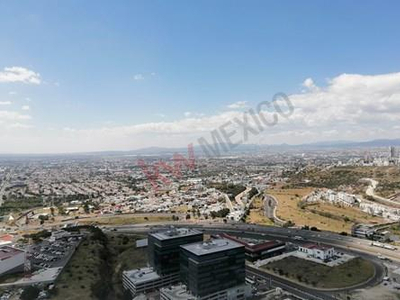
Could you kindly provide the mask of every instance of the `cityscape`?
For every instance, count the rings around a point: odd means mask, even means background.
[[[400,299],[400,138],[398,134],[400,117],[399,3],[393,0],[364,2],[303,0],[299,1],[211,1],[151,0],[117,1],[67,1],[27,0],[0,2],[0,256],[0,300],[396,300]]]

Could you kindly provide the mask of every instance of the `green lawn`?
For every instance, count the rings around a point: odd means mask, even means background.
[[[337,267],[329,267],[325,265],[291,256],[289,256],[281,260],[270,263],[262,267],[268,271],[290,278],[305,284],[320,288],[338,288],[352,286],[365,281],[373,276],[374,272],[374,266],[368,261],[361,258],[355,258]]]

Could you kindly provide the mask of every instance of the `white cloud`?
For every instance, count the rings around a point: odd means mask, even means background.
[[[30,120],[31,118],[31,116],[30,115],[22,114],[18,112],[12,111],[0,111],[0,122],[11,121],[26,120]]]
[[[247,101],[238,101],[234,103],[227,106],[228,108],[233,109],[239,109],[246,108],[247,106]]]
[[[400,73],[370,76],[344,74],[329,80],[325,87],[318,87],[309,79],[308,86],[313,88],[304,93],[293,94],[289,96],[294,108],[294,113],[287,119],[280,116],[277,126],[267,128],[255,138],[269,144],[286,142],[291,143],[305,143],[323,140],[348,139],[361,140],[379,138],[384,136],[393,137],[393,126],[400,123]],[[208,136],[209,132],[217,128],[221,125],[236,118],[243,119],[243,112],[238,110],[232,110],[209,116],[197,116],[189,111],[184,113],[185,118],[170,122],[156,122],[125,126],[107,127],[95,129],[78,129],[74,131],[75,136],[80,140],[90,139],[108,141],[127,140],[137,141],[136,137],[140,136],[143,143],[147,141],[148,145],[156,145],[160,142],[162,137],[173,146],[172,142],[183,144],[194,141],[201,136]],[[235,103],[234,108],[243,107],[246,103]],[[272,112],[264,111],[264,115],[271,118]],[[133,141],[130,148],[135,148]],[[283,107],[284,103],[278,102]]]
[[[24,99],[28,102],[31,102],[32,101],[31,98],[27,97]]]
[[[143,74],[137,74],[135,75],[134,76],[134,80],[138,80],[136,81],[140,80],[144,80],[145,78]]]
[[[187,118],[192,118],[197,117],[195,118],[201,117],[203,117],[206,116],[202,113],[193,112],[187,111],[188,112],[184,112],[184,116]]]
[[[13,103],[10,101],[0,101],[0,105],[10,105]]]
[[[282,143],[306,143],[324,140],[366,140],[378,138],[400,138],[397,132],[400,122],[400,73],[378,75],[343,74],[328,80],[324,86],[317,86],[311,78],[303,83],[307,88],[306,92],[288,95],[294,107],[294,113],[286,119],[280,116],[276,126],[267,128],[261,133],[248,141],[267,144]],[[141,147],[166,145],[170,147],[186,145],[191,142],[196,143],[197,138],[204,136],[209,139],[211,131],[236,118],[243,119],[243,110],[233,110],[246,104],[235,106],[232,110],[205,116],[187,111],[182,118],[172,121],[164,121],[118,126],[110,124],[99,128],[80,128],[70,127],[48,131],[46,136],[40,132],[36,135],[26,133],[26,139],[17,139],[12,136],[5,138],[0,135],[3,142],[0,148],[0,152],[4,152],[4,147],[10,147],[14,145],[14,149],[37,152],[92,151],[96,150],[133,149]],[[8,112],[0,111],[0,121],[8,124],[18,123],[31,117],[17,112]],[[26,144],[36,148],[29,149],[22,147],[22,141]],[[270,118],[272,113],[264,111],[264,115]],[[278,104],[284,107],[284,103],[279,100]],[[250,126],[254,124],[249,117]]]
[[[30,110],[30,106],[28,105],[23,105],[21,109],[26,111]]]
[[[11,95],[15,95],[18,93],[14,91],[11,91],[7,94]]]
[[[12,129],[16,128],[17,129],[28,129],[33,128],[33,126],[28,124],[20,123],[13,123],[7,126],[7,127]]]
[[[318,88],[315,84],[312,78],[308,78],[303,82],[303,86],[307,88],[308,90],[312,90],[314,91],[318,90]]]
[[[161,113],[157,113],[155,114],[157,117],[164,118],[167,116],[165,114]]]
[[[5,83],[18,82],[30,84],[39,84],[41,83],[41,79],[40,74],[26,68],[22,67],[18,67],[14,66],[15,67],[5,67],[3,71],[0,72],[0,83]]]

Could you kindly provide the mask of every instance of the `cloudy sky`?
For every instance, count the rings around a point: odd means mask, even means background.
[[[272,100],[275,93],[287,93],[295,111],[287,118],[280,117],[277,124],[251,136],[248,143],[267,144],[288,143],[293,144],[333,140],[368,140],[378,138],[400,138],[400,3],[396,1],[277,1],[184,0],[162,1],[79,1],[32,0],[28,1],[0,1],[0,153],[45,153],[135,149],[150,146],[181,147],[202,137],[210,140],[210,132],[235,119],[242,119],[246,111],[257,108],[258,103]],[[261,114],[273,115],[268,109]]]

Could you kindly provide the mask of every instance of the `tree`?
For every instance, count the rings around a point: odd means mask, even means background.
[[[22,300],[35,300],[39,296],[40,290],[38,287],[34,286],[27,286],[23,291],[20,297],[21,299]]]
[[[187,214],[186,216],[186,220],[190,219],[191,218],[190,214]]]
[[[66,213],[66,212],[63,206],[59,206],[57,207],[58,209],[58,213],[61,215],[65,215]]]
[[[90,213],[90,210],[89,205],[86,201],[83,206],[84,211],[86,214]]]
[[[54,210],[55,212],[54,208],[55,207],[50,207],[51,215],[54,216]]]

